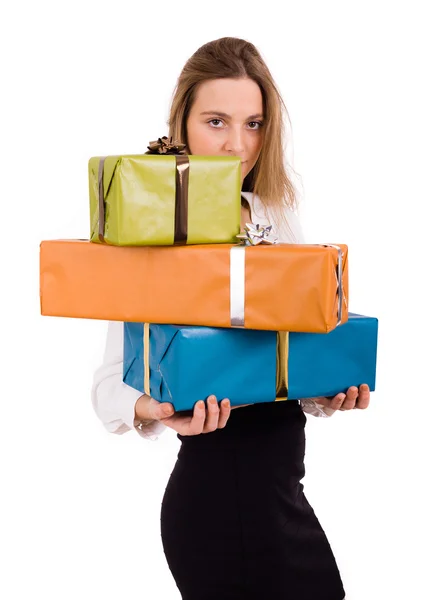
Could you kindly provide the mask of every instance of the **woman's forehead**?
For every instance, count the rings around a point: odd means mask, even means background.
[[[200,84],[197,90],[193,109],[195,113],[204,114],[214,114],[218,113],[223,118],[235,118],[239,117],[248,118],[260,118],[262,115],[263,107],[262,96],[260,88],[256,82],[250,79],[234,79],[222,78],[216,79],[208,80]]]

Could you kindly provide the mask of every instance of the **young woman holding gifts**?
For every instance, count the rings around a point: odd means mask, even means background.
[[[121,434],[134,429],[142,436],[153,440],[168,427],[174,430],[182,443],[177,461],[166,488],[161,511],[161,534],[167,561],[184,600],[343,600],[345,593],[335,559],[325,534],[303,492],[306,413],[318,416],[331,416],[336,410],[365,409],[370,401],[369,387],[365,384],[330,398],[318,398],[230,407],[230,399],[211,397],[197,402],[189,415],[175,413],[172,404],[161,403],[123,383],[123,323],[110,322],[103,365],[95,372],[92,395],[94,409],[109,432]],[[241,201],[241,223],[271,224],[281,243],[304,243],[295,208],[296,192],[286,172],[283,145],[283,103],[268,69],[256,48],[249,42],[235,38],[223,38],[204,45],[188,60],[179,77],[172,102],[169,122],[171,138],[186,144],[188,155],[240,155],[242,163],[243,191]]]

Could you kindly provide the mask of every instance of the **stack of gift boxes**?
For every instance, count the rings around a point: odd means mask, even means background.
[[[378,319],[348,312],[348,250],[345,244],[279,244],[270,228],[250,223],[240,235],[241,163],[239,157],[185,155],[184,146],[162,137],[150,145],[147,154],[90,158],[89,164],[90,240],[44,240],[40,247],[40,287],[41,315],[124,321],[124,382],[162,402],[171,402],[177,411],[192,409],[195,403],[211,394],[230,398],[232,405],[334,395],[365,382],[375,390]]]

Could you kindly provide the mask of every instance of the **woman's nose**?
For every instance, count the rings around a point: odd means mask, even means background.
[[[244,149],[244,143],[242,131],[234,128],[229,132],[226,142],[225,147],[226,150],[231,152],[235,154],[241,154]]]

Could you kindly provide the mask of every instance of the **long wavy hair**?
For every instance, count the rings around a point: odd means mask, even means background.
[[[290,178],[286,165],[284,147],[285,116],[289,119],[287,110],[272,76],[260,53],[252,43],[242,39],[231,37],[223,37],[203,45],[191,56],[184,66],[179,76],[173,94],[168,122],[170,137],[188,145],[186,123],[200,84],[208,80],[222,78],[250,78],[258,84],[262,93],[264,116],[264,130],[263,144],[258,160],[243,182],[243,191],[249,191],[259,196],[267,212],[272,208],[281,223],[285,222],[283,208],[285,204],[295,211],[298,205],[299,196]]]

